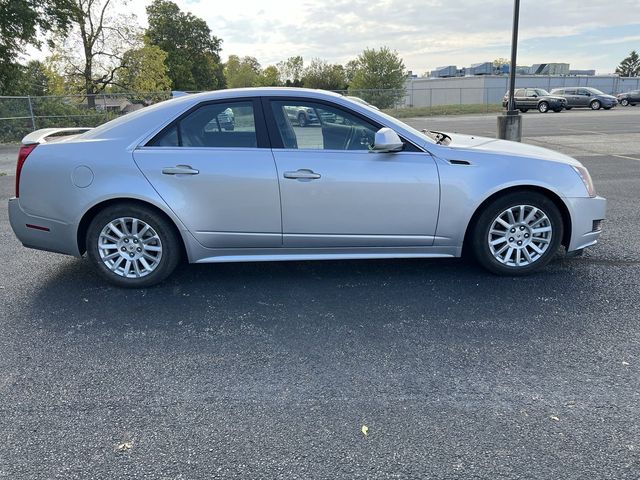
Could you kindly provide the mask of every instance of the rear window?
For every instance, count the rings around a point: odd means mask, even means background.
[[[202,105],[164,130],[150,141],[147,145],[158,147],[222,148],[257,148],[257,141],[253,105],[252,101],[242,101],[238,102],[225,102]]]

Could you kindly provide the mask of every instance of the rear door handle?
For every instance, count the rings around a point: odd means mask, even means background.
[[[189,165],[178,165],[174,167],[166,167],[162,169],[162,174],[169,175],[195,175],[199,173],[199,170],[193,168]]]
[[[283,177],[289,179],[310,180],[322,178],[320,174],[316,173],[309,169],[300,169],[296,171],[290,171],[284,172]]]

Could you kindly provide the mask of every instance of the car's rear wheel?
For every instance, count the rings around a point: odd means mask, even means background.
[[[298,125],[301,127],[305,127],[308,123],[306,115],[304,113],[300,113],[298,116]]]
[[[567,111],[571,110],[573,107],[565,107]]]
[[[552,110],[555,111],[553,112],[560,113],[562,110],[562,108],[557,108]]]
[[[523,113],[525,113],[530,109],[526,108],[521,108],[519,110]]]
[[[491,272],[502,275],[522,275],[534,272],[545,266],[552,258],[559,248],[563,234],[562,216],[557,206],[548,197],[536,192],[514,192],[498,198],[489,204],[481,213],[473,227],[471,241],[474,254],[479,263]]]
[[[628,99],[622,99],[620,103],[623,106],[628,106],[629,104],[629,103]]]
[[[601,102],[597,100],[593,100],[590,104],[590,108],[593,110],[599,110],[601,107]]]
[[[113,284],[123,287],[140,288],[154,285],[162,281],[170,275],[178,264],[182,252],[179,237],[174,227],[166,218],[149,208],[134,204],[118,204],[106,208],[97,214],[91,222],[87,231],[86,241],[88,258],[94,265],[100,275]]]
[[[549,108],[549,104],[547,102],[543,101],[538,104],[538,109],[540,113],[544,113],[548,112]]]

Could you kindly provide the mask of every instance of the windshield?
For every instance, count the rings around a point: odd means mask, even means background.
[[[535,89],[536,94],[539,96],[549,96],[550,94],[546,90],[542,89]]]
[[[604,92],[601,91],[597,89],[593,88],[588,88],[585,90],[587,90],[593,94],[598,95],[604,95]]]

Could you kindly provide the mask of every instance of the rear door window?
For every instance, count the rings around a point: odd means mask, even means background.
[[[216,148],[257,148],[257,137],[253,101],[222,102],[205,104],[197,108],[167,128],[149,142],[148,146],[167,147]]]

